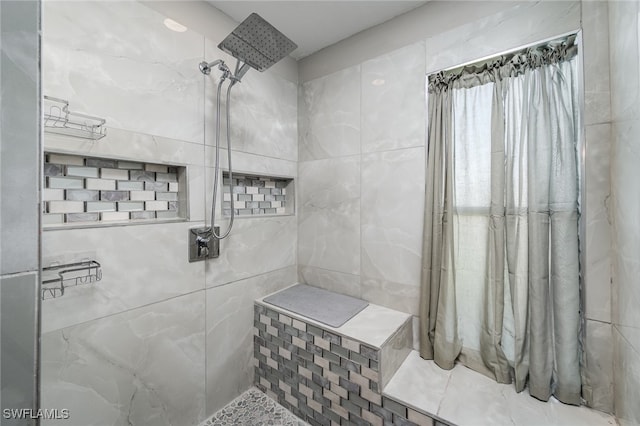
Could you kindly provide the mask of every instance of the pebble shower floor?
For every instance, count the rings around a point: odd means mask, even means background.
[[[256,388],[251,388],[228,404],[199,426],[256,426],[260,425],[289,426],[308,426],[308,424],[297,417]]]

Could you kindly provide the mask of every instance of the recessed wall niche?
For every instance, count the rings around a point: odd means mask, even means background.
[[[101,225],[113,223],[138,223],[161,220],[186,219],[186,168],[182,166],[72,155],[47,152],[44,157],[43,226],[66,225]]]
[[[290,215],[294,214],[294,180],[290,178],[263,176],[240,173],[233,173],[233,179],[229,178],[229,172],[223,172],[223,216],[228,217],[231,213],[231,199],[234,203],[234,214],[240,217],[247,216]]]

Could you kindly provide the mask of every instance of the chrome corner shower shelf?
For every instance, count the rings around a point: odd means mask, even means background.
[[[102,280],[102,275],[101,266],[98,262],[91,260],[80,262],[44,267],[42,280],[41,295],[42,300],[64,296],[65,288],[68,287],[93,283]]]
[[[44,128],[45,132],[70,136],[93,140],[98,140],[106,136],[105,120],[100,118],[69,111],[69,102],[65,100],[53,97],[44,96],[43,108],[44,114]]]

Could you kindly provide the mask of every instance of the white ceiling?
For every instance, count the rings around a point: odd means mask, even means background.
[[[359,32],[379,24],[413,9],[427,2],[426,1],[384,0],[367,1],[361,0],[324,1],[306,0],[271,1],[267,0],[257,1],[230,1],[206,0],[211,4],[238,22],[243,21],[252,11],[257,13],[297,44],[298,48],[290,55],[294,58],[300,59]]]

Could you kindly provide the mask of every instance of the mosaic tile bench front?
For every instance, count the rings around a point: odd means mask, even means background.
[[[254,357],[255,385],[297,416],[314,426],[353,425],[436,425],[435,420],[394,400],[382,395],[380,367],[381,350],[289,316],[263,305],[255,303],[254,308]]]

